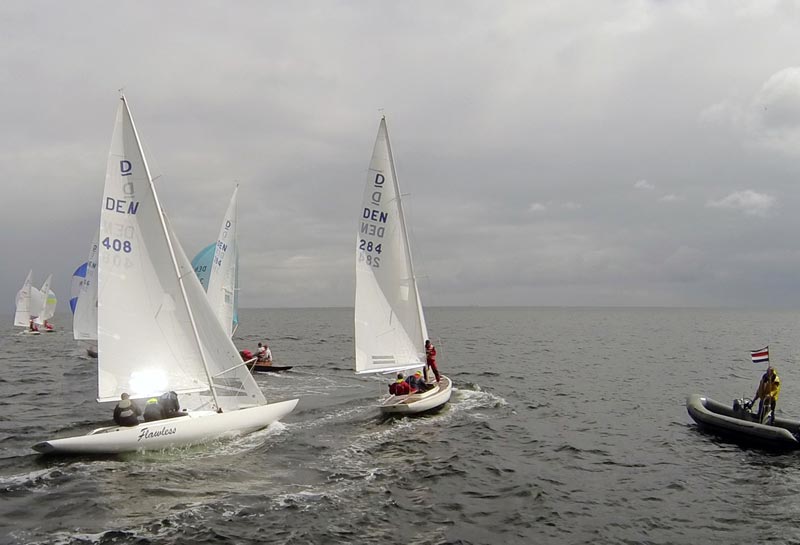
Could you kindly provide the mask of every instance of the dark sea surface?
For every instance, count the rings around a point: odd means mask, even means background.
[[[763,367],[749,362],[749,350],[768,345],[783,382],[778,414],[800,418],[800,313],[788,311],[682,309],[434,308],[426,311],[431,334],[439,350],[439,367],[456,385],[450,403],[437,414],[415,418],[382,419],[376,406],[389,379],[353,374],[352,309],[243,310],[235,343],[252,351],[259,340],[268,339],[278,364],[295,366],[290,372],[256,376],[270,401],[300,397],[298,408],[282,422],[256,434],[199,447],[104,457],[53,458],[38,455],[29,447],[40,440],[82,433],[109,423],[113,404],[96,404],[96,364],[71,337],[69,316],[57,316],[58,332],[35,337],[17,335],[11,326],[3,328],[0,346],[0,543],[90,544],[321,543],[429,544],[446,543],[683,543],[800,543],[800,454],[776,454],[726,443],[697,429],[685,411],[685,397],[695,391],[725,402],[754,393]]]

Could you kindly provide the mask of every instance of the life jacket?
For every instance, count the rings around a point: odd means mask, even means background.
[[[408,395],[411,391],[411,387],[406,381],[400,381],[395,383],[394,395]]]

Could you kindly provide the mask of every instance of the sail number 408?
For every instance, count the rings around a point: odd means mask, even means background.
[[[372,241],[367,241],[362,238],[359,242],[359,249],[362,250],[359,257],[359,262],[366,262],[366,264],[376,268],[380,268],[380,257],[371,255],[369,252],[381,253],[381,243],[374,245]]]
[[[132,246],[130,241],[123,241],[119,239],[110,239],[110,237],[106,237],[102,242],[102,244],[106,249],[110,249],[118,252],[122,251],[129,254],[132,250]]]

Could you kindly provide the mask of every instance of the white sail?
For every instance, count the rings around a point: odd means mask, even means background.
[[[228,332],[229,336],[233,334],[235,324],[234,319],[234,309],[237,274],[238,252],[236,233],[237,223],[237,201],[238,185],[234,190],[232,197],[221,226],[209,275],[207,294],[211,306],[224,329]]]
[[[36,314],[35,323],[41,325],[47,320],[51,319],[55,312],[55,308],[57,300],[54,293],[50,288],[52,280],[52,275],[49,275],[39,292],[40,299],[39,310]]]
[[[386,372],[419,367],[425,364],[424,342],[428,335],[414,275],[399,187],[384,117],[381,121],[370,165],[359,218],[356,248],[355,340],[356,350],[355,370],[359,373]]]
[[[86,271],[79,290],[73,318],[73,336],[75,340],[97,341],[97,262],[99,247],[99,232],[96,232],[91,245],[89,254],[86,264]]]
[[[32,271],[30,270],[22,287],[18,292],[16,296],[16,307],[14,325],[28,327],[31,317],[31,295],[32,283],[31,279],[32,275]]]
[[[197,395],[182,398],[182,405],[191,410],[204,408],[229,410],[266,403],[263,395],[244,366],[233,343],[220,326],[201,286],[162,211],[127,103],[123,96],[118,111],[109,157],[101,213],[98,268],[98,401],[118,400],[121,393],[127,392],[134,398],[154,396],[169,390]]]
[[[34,322],[39,325],[43,325],[45,320],[48,320],[54,316],[50,312],[55,310],[55,302],[53,302],[52,306],[48,306],[52,296],[53,301],[55,301],[55,295],[50,288],[50,284],[53,280],[53,276],[52,273],[42,285],[42,289],[35,292],[34,293],[33,299],[38,299],[36,306],[32,307],[34,311],[35,318]]]

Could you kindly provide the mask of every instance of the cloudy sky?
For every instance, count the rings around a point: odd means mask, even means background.
[[[15,1],[0,2],[0,244],[0,296],[12,314],[15,294],[31,267],[39,285],[51,271],[61,306],[67,303],[71,273],[85,258],[97,221],[119,88],[124,88],[155,171],[162,201],[188,255],[214,240],[235,183],[240,183],[241,302],[246,307],[351,306],[353,298],[354,240],[367,168],[381,113],[386,113],[403,190],[423,298],[427,305],[532,305],[799,306],[800,294],[800,5],[796,2],[757,0],[751,2],[655,1],[385,2]]]

